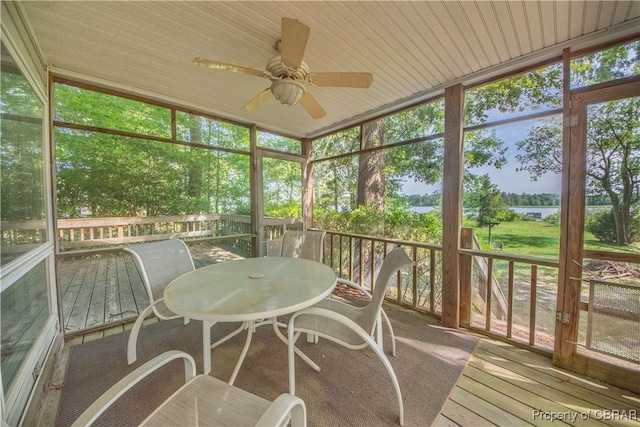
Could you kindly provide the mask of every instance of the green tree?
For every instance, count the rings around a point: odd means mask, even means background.
[[[58,200],[57,207],[59,216],[70,217],[79,216],[81,208],[88,208],[91,216],[151,216],[205,213],[249,213],[249,155],[205,148],[211,146],[241,150],[248,147],[249,132],[246,128],[184,113],[176,114],[178,137],[186,144],[176,144],[149,140],[142,138],[116,136],[103,132],[86,132],[56,126],[55,133]],[[168,109],[113,96],[63,85],[55,85],[56,116],[57,120],[137,133],[143,135],[170,136],[171,113]]]
[[[615,243],[619,245],[628,245],[632,240],[632,222],[634,206],[640,201],[640,98],[636,97],[590,106],[587,140],[587,178],[586,187],[588,196],[606,195],[612,205],[615,228]],[[521,169],[528,171],[534,180],[549,171],[559,173],[562,168],[562,139],[561,128],[557,123],[557,119],[548,119],[540,126],[532,128],[526,139],[517,143],[519,153],[516,157],[522,165]]]
[[[467,207],[475,213],[476,220],[479,227],[488,227],[488,236],[489,244],[491,244],[491,232],[493,227],[499,225],[499,216],[505,209],[500,191],[497,185],[492,183],[489,176],[485,174],[467,183],[468,192],[467,199]]]

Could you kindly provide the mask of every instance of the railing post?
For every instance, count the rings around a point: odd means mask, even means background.
[[[460,321],[463,326],[469,326],[471,318],[471,294],[472,272],[472,256],[464,254],[460,254],[459,260],[460,270]],[[466,249],[472,249],[473,239],[473,230],[469,228],[461,228],[461,248]]]

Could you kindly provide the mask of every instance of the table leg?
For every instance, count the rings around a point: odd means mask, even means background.
[[[205,375],[208,375],[211,371],[211,329],[215,322],[203,321],[203,370]]]
[[[243,361],[246,355],[251,342],[252,337],[255,327],[255,322],[251,320],[248,324],[247,333],[247,337],[243,348],[241,354],[228,383],[231,385],[233,385]]]

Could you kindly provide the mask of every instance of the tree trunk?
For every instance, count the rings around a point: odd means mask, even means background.
[[[382,150],[371,152],[366,152],[359,155],[358,186],[356,202],[356,206],[361,206],[368,205],[377,207],[380,211],[384,210],[385,182],[383,170],[385,165],[384,154]],[[363,126],[363,149],[374,147],[382,145],[384,141],[385,119],[381,119],[374,122],[368,123]]]
[[[203,185],[203,168],[196,155],[195,157],[196,161],[190,165],[188,173],[188,181],[187,194],[195,199],[199,198],[201,194]],[[202,127],[201,129],[202,119],[194,116],[194,120],[190,125],[189,131],[191,136],[191,141],[195,143],[202,143]],[[191,152],[195,149],[191,148]]]

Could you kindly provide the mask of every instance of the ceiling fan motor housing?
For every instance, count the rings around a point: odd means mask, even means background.
[[[266,65],[266,70],[275,78],[288,78],[305,81],[310,72],[310,70],[306,63],[302,60],[300,67],[294,69],[286,67],[282,62],[280,55],[276,55],[269,60]]]
[[[306,89],[302,82],[306,80],[309,73],[309,68],[306,63],[302,62],[300,67],[294,69],[286,67],[282,62],[280,55],[276,55],[267,62],[266,68],[267,72],[273,76],[272,80],[271,91],[276,99],[278,99],[282,104],[292,106],[298,103],[306,91]]]

